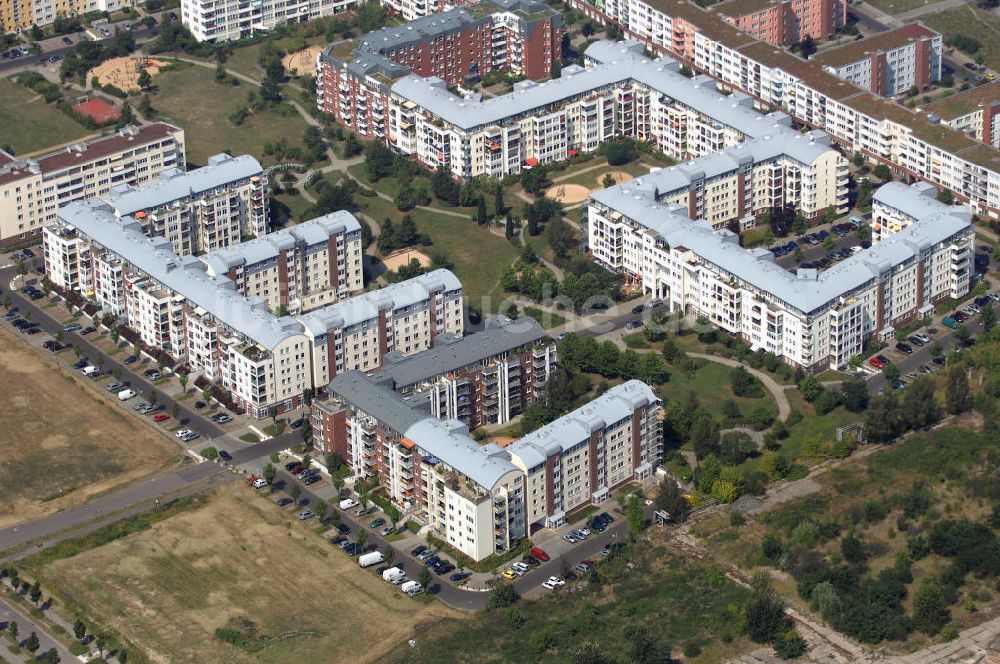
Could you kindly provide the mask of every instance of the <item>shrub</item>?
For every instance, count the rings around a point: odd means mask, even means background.
[[[205,458],[209,460],[213,460],[219,457],[218,450],[214,447],[209,446],[201,450],[200,455]]]

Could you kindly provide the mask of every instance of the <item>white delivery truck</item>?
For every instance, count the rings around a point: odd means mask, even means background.
[[[126,401],[134,398],[137,394],[134,390],[130,389],[125,389],[121,391],[117,394],[119,401]]]
[[[341,510],[347,510],[357,506],[358,504],[356,500],[349,498],[339,501],[339,506]]]
[[[368,567],[384,562],[384,556],[382,552],[376,551],[359,556],[359,565],[362,567]]]
[[[400,589],[408,595],[412,597],[416,595],[421,593],[423,589],[420,583],[413,581],[407,581],[401,585]]]
[[[385,581],[395,585],[399,585],[407,579],[404,571],[398,567],[393,567],[382,572],[382,576]]]

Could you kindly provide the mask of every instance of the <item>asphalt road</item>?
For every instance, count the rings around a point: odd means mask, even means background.
[[[14,59],[0,59],[0,75],[17,70],[22,70],[34,65],[41,64],[53,57],[63,58],[67,54],[75,50],[81,41],[79,33],[68,36],[75,42],[71,45],[63,45],[36,55],[32,54]],[[136,43],[147,41],[158,34],[158,26],[147,28],[137,20],[132,31]],[[93,41],[105,45],[111,44],[114,40],[114,35]]]
[[[44,628],[36,623],[23,611],[21,606],[11,603],[0,596],[0,628],[7,629],[10,622],[16,622],[18,626],[18,642],[24,642],[29,636],[33,630],[38,637],[40,647],[36,653],[38,655],[48,652],[51,648],[55,648],[62,662],[70,663],[79,660],[60,643],[52,638]],[[35,661],[25,649],[22,653],[25,661]],[[11,661],[21,661],[20,656],[11,654],[17,659]],[[5,655],[0,655],[1,660]]]

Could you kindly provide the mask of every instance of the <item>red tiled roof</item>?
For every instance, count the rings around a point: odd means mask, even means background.
[[[113,106],[104,100],[99,98],[96,98],[74,105],[73,110],[92,119],[98,124],[103,124],[120,119],[121,115],[119,111]]]

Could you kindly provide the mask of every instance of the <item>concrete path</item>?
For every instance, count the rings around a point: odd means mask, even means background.
[[[908,22],[927,14],[936,13],[960,6],[968,4],[968,0],[941,0],[913,9],[893,15],[895,19],[901,22]]]

